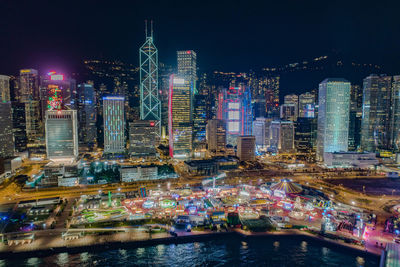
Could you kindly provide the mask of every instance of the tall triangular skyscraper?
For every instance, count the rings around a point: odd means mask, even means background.
[[[146,40],[144,44],[139,48],[140,66],[140,120],[151,120],[156,121],[156,127],[158,127],[158,135],[162,134],[161,133],[161,106],[159,98],[158,83],[158,51],[153,42],[153,24],[151,20],[151,29],[149,35],[147,30],[148,26],[146,20],[145,25],[145,30]]]

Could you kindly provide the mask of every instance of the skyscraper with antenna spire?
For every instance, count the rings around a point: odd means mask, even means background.
[[[158,51],[153,42],[153,21],[151,21],[150,26],[150,34],[148,34],[148,30],[147,19],[145,22],[145,33],[146,39],[145,43],[141,46],[139,50],[140,68],[140,120],[151,120],[156,122],[157,131],[159,136],[161,135],[161,105],[159,97],[158,82]]]

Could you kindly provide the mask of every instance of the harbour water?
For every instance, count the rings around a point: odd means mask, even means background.
[[[145,247],[137,247],[96,251],[89,251],[76,254],[61,253],[38,258],[16,258],[0,260],[0,266],[176,266],[180,267],[187,266],[285,266],[291,267],[296,266],[379,266],[379,257],[359,254],[342,248],[326,247],[319,242],[306,241],[299,238],[254,238],[244,239],[232,237],[226,237],[207,241],[177,244],[162,244]]]

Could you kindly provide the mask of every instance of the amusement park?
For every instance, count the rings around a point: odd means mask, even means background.
[[[280,180],[256,185],[240,184],[235,186],[221,184],[192,188],[188,187],[172,189],[166,189],[158,188],[151,191],[141,187],[140,194],[101,192],[96,195],[83,195],[74,203],[72,215],[68,222],[71,228],[128,227],[141,227],[147,225],[158,225],[165,229],[173,235],[179,232],[196,230],[201,231],[207,229],[217,231],[236,229],[243,231],[260,232],[288,229],[297,229],[326,236],[353,244],[364,245],[369,236],[369,232],[375,229],[377,219],[376,215],[355,207],[338,202],[318,190],[297,184],[289,179]]]

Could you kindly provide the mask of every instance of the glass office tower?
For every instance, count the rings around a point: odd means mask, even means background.
[[[341,78],[329,78],[320,83],[319,88],[319,99],[318,122],[317,149],[317,160],[323,161],[325,152],[348,152],[349,119],[350,99],[350,82]]]
[[[67,159],[76,158],[78,154],[77,113],[76,110],[48,110],[45,115],[46,121],[45,125],[46,139],[46,150],[47,158],[51,160],[58,159]]]

